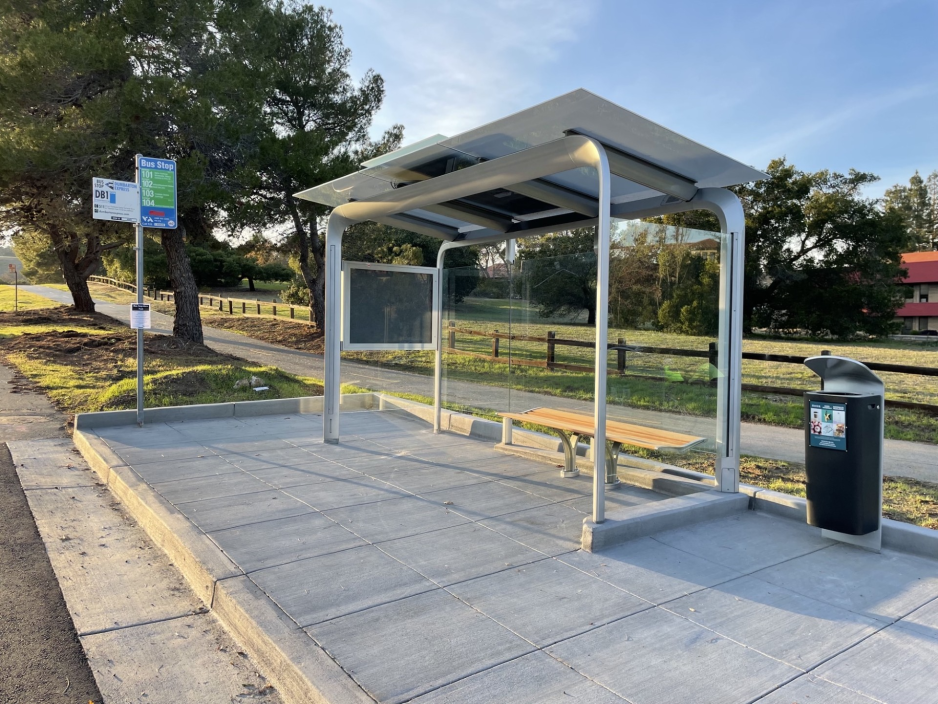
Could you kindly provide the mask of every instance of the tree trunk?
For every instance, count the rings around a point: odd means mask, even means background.
[[[64,278],[72,297],[75,310],[80,312],[95,313],[95,305],[88,286],[87,279],[81,275],[74,262],[67,251],[57,250],[62,269]]]
[[[186,226],[181,222],[176,230],[161,230],[161,243],[166,254],[169,277],[174,294],[175,314],[173,329],[173,336],[178,339],[199,344],[203,344],[203,335],[198,298],[198,289],[184,244]]]
[[[67,233],[55,227],[49,233],[63,273],[63,277],[73,298],[73,304],[76,311],[88,313],[95,313],[95,305],[86,280],[97,269],[102,249],[96,236],[89,236],[85,242],[85,253],[82,254],[82,240],[76,233]]]
[[[302,276],[310,292],[310,312],[311,318],[319,331],[325,331],[325,280],[324,243],[319,236],[316,218],[313,215],[311,226],[307,227],[302,220],[295,201],[292,197],[292,189],[288,189],[286,193],[287,202],[293,219],[299,247],[299,264]],[[317,268],[314,273],[310,262],[310,252]]]
[[[255,290],[255,286],[254,279],[250,277],[247,277],[250,292],[254,292]]]

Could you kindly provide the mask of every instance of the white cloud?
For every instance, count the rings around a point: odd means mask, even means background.
[[[561,0],[496,0],[492,2],[446,2],[366,0],[346,0],[334,10],[337,21],[346,29],[346,42],[352,49],[356,74],[373,65],[386,80],[387,98],[374,123],[376,134],[396,122],[405,124],[407,144],[436,133],[452,135],[515,111],[559,92],[550,77],[550,67],[560,59],[561,52],[579,39],[578,33],[590,22],[596,9],[595,0],[572,3]]]

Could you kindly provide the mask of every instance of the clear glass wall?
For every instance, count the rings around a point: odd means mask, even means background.
[[[712,456],[695,455],[696,451],[715,452],[718,438],[717,422],[722,234],[626,220],[612,220],[606,401],[608,418],[649,429],[661,429],[693,437],[693,449],[676,455],[667,450],[649,454],[649,448],[624,448],[624,452],[683,462],[695,459],[701,469],[712,463]],[[476,269],[445,269],[443,402],[492,411],[522,412],[540,406],[592,414],[594,398],[596,256],[589,243],[595,232],[579,233],[580,241],[526,249],[522,243],[517,260],[497,276],[487,277]],[[563,253],[567,244],[575,253]]]

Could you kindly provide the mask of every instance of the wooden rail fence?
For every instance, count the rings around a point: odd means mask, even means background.
[[[252,299],[229,298],[217,295],[198,294],[199,305],[223,312],[227,312],[233,316],[240,306],[240,314],[245,315],[251,314],[259,316],[266,315],[263,309],[270,309],[273,317],[285,318],[285,315],[278,315],[278,308],[282,311],[288,310],[289,319],[311,324],[311,312],[308,306],[304,306]],[[109,278],[97,276],[90,276],[89,281],[103,284],[122,289],[136,294],[136,285]],[[144,296],[153,300],[172,302],[174,293],[147,286],[144,290]],[[297,310],[301,311],[301,315],[297,318]]]

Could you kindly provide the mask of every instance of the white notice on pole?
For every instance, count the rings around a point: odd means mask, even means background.
[[[151,321],[150,304],[146,303],[131,303],[130,326],[133,329],[151,329]]]

